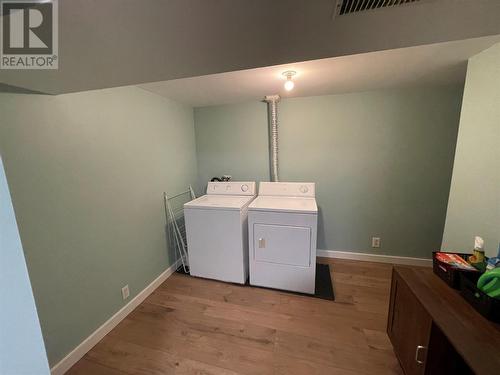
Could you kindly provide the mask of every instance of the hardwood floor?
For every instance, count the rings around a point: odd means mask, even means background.
[[[330,374],[349,375],[403,374],[385,331],[388,307],[391,271],[392,266],[387,264],[341,260],[321,259],[322,263],[330,263],[336,298],[335,302],[258,288],[246,287],[174,274],[74,366],[67,374],[118,375],[128,374],[267,375]]]

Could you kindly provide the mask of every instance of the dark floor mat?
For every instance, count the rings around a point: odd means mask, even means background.
[[[328,264],[321,264],[317,263],[316,266],[315,294],[314,296],[318,298],[330,300],[334,301],[333,281],[332,283],[331,277],[330,268]]]
[[[318,298],[328,300],[334,301],[334,297],[333,284],[331,279],[330,268],[328,264],[323,264],[317,263],[316,266],[315,290],[315,294],[313,295],[288,291],[284,292]],[[185,274],[189,275],[190,274],[185,272],[182,266],[175,271],[178,273]],[[248,281],[245,285],[250,285]]]

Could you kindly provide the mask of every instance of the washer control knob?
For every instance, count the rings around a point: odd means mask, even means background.
[[[304,194],[308,192],[309,189],[308,188],[306,185],[302,185],[302,187],[301,185],[299,189],[300,191],[300,192]]]
[[[244,184],[241,186],[241,189],[243,192],[247,192],[249,188],[248,185]]]

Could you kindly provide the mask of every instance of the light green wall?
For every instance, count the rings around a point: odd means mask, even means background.
[[[177,192],[196,182],[196,160],[192,109],[135,87],[125,87],[57,96],[0,94],[0,150],[5,166],[50,363],[55,364],[123,306],[121,287],[129,283],[132,298],[171,264],[173,256],[166,251],[162,191]]]
[[[445,229],[443,239],[443,248],[452,251],[470,252],[473,246],[473,237],[478,234],[485,239],[485,250],[489,256],[496,255],[500,239],[500,43],[469,59],[460,123]]]
[[[39,321],[19,233],[1,158],[0,156],[0,299],[1,303],[0,314],[0,374],[31,375],[49,375],[50,373]]]
[[[434,88],[432,89],[388,90],[338,95],[288,99],[282,100],[279,106],[280,177],[282,181],[312,181],[317,183],[317,199],[320,210],[319,215],[318,248],[428,258],[441,244],[459,116],[461,97],[461,88]],[[266,104],[259,102],[199,108],[195,109],[195,119],[199,180],[200,186],[205,186],[208,179],[214,175],[230,174],[234,179],[269,180],[267,121]],[[381,236],[383,246],[379,249],[371,249],[371,236]]]

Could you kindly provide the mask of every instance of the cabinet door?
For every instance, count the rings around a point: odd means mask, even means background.
[[[437,325],[432,324],[429,346],[430,349],[427,356],[426,371],[426,375],[441,375],[445,374],[462,375],[474,375],[474,372],[472,371],[449,341],[448,339]]]
[[[403,280],[393,271],[391,291],[391,298],[388,325],[387,330],[397,356],[406,375],[417,375],[424,374],[431,327],[432,322],[431,318],[416,298]]]

